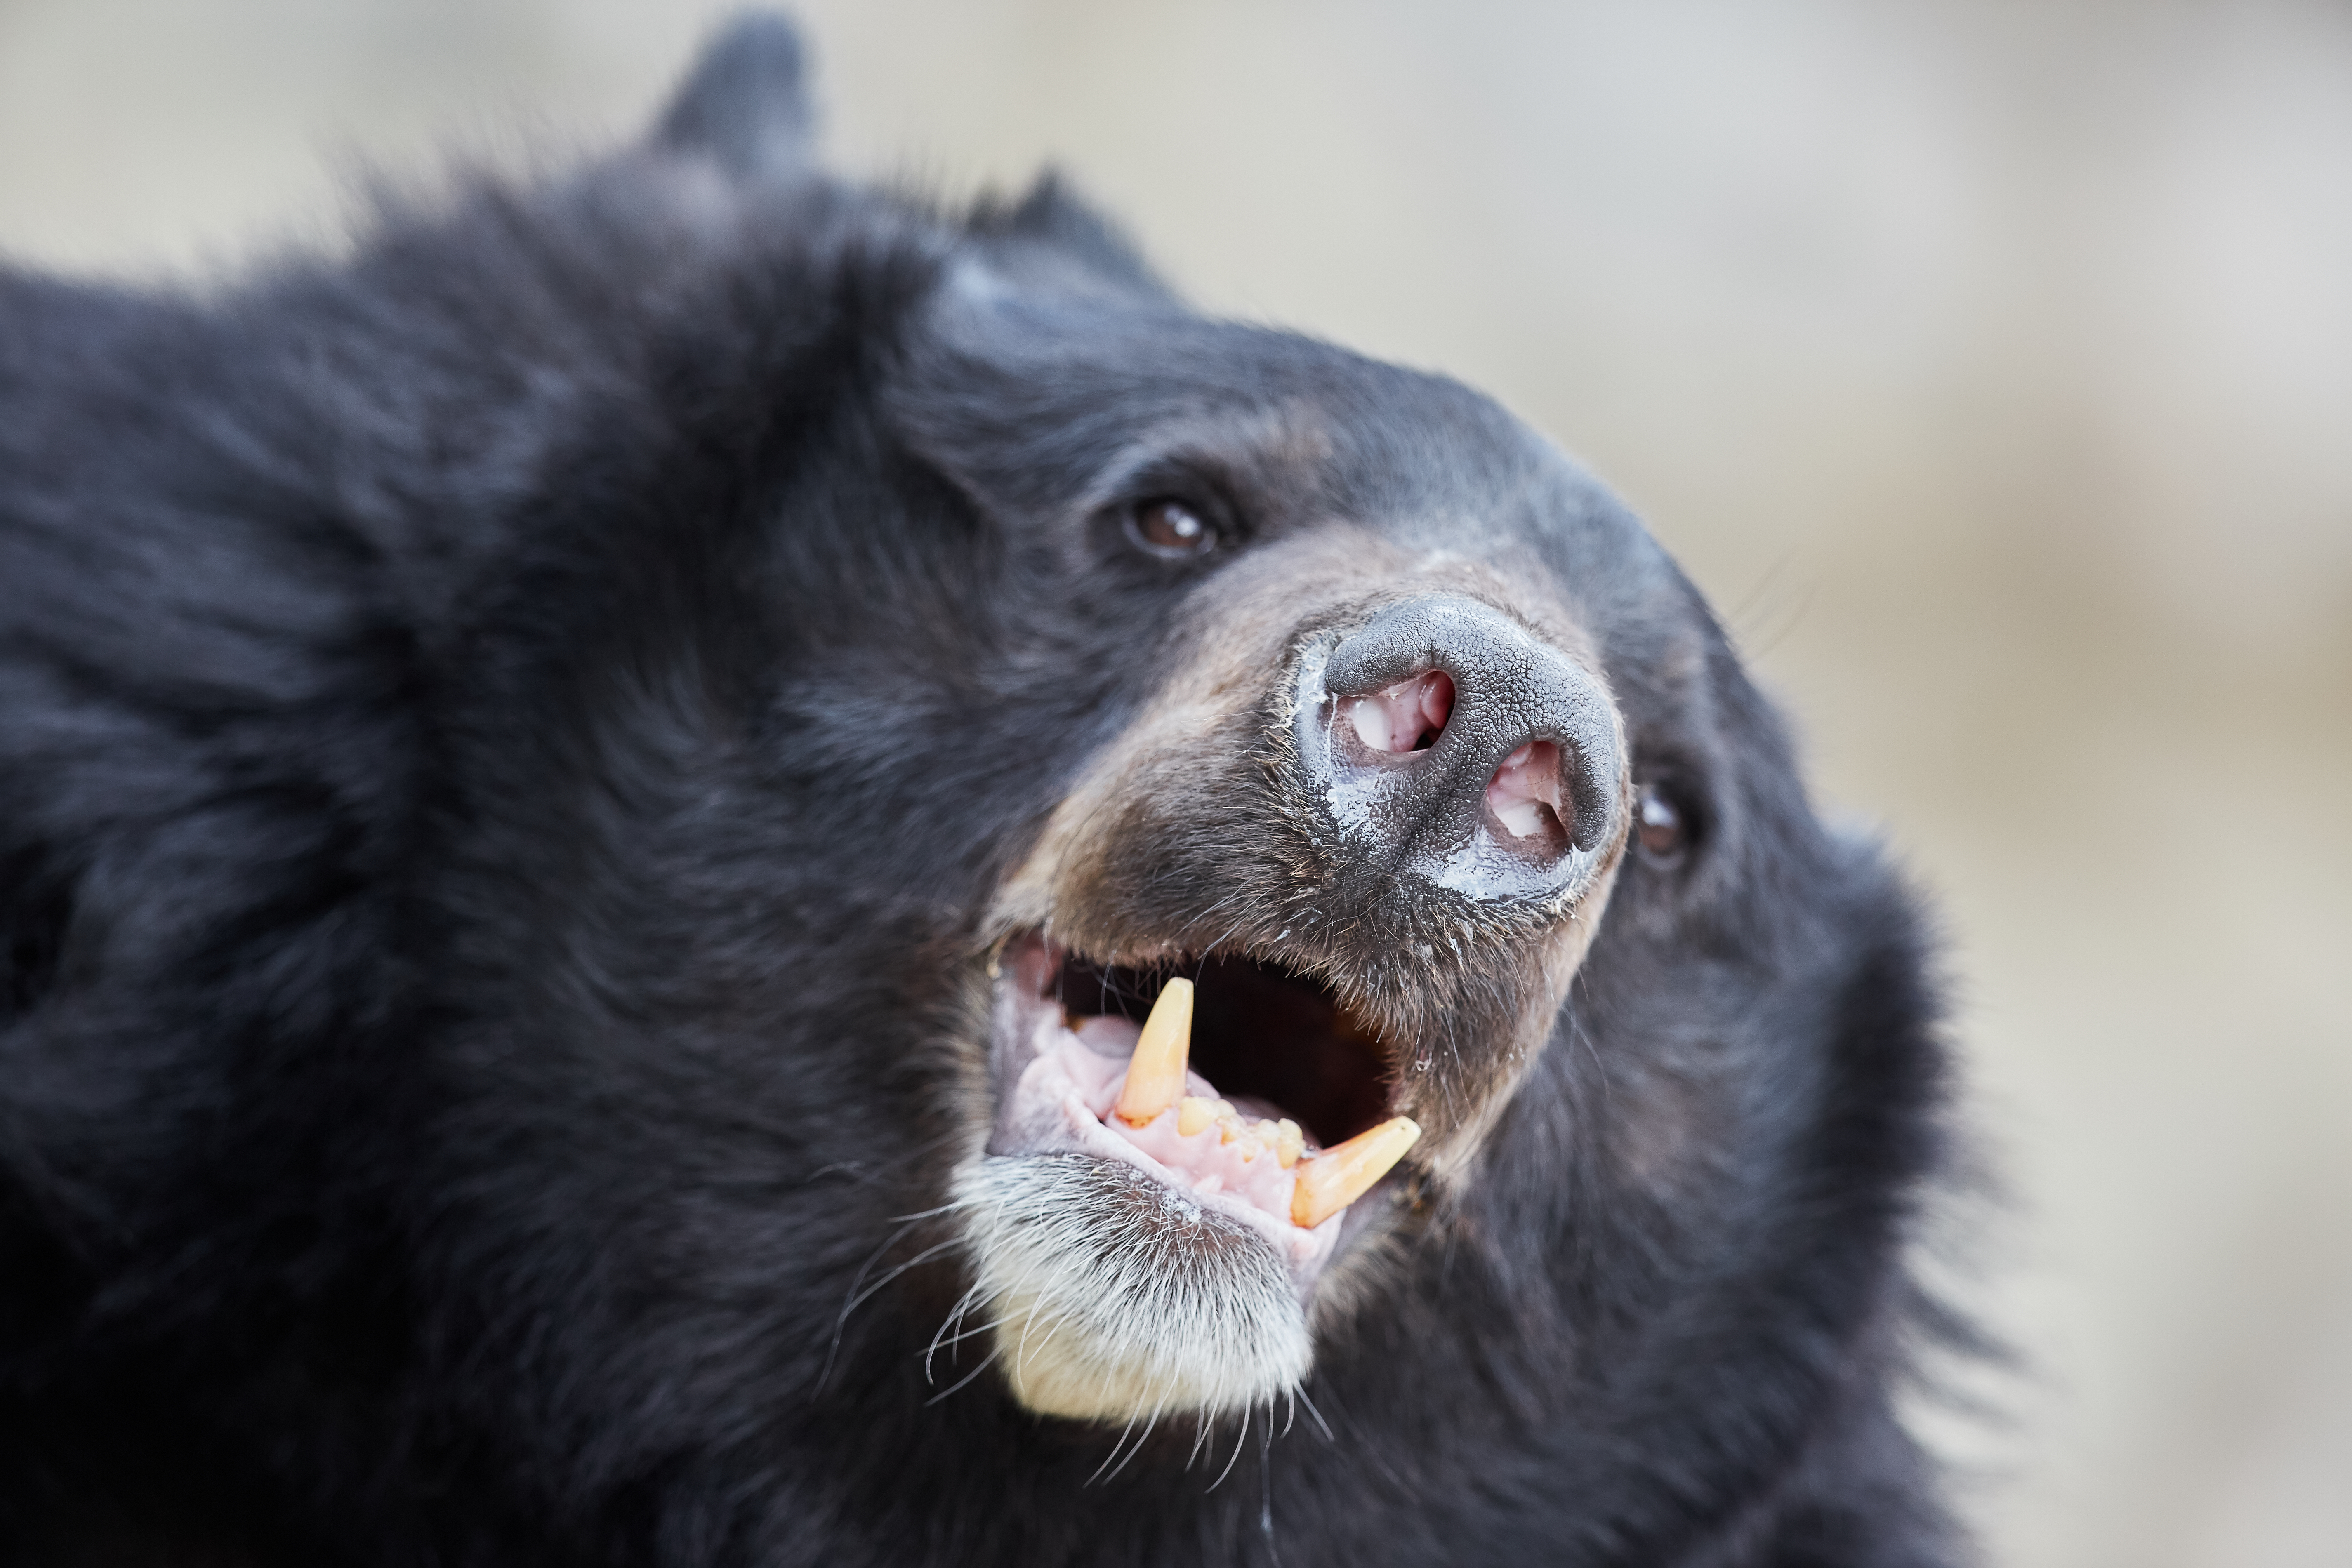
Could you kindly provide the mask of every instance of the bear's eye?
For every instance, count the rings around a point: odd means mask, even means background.
[[[1636,836],[1641,852],[1652,861],[1661,864],[1671,864],[1679,859],[1686,844],[1686,815],[1683,809],[1657,785],[1645,783],[1640,786],[1637,810]]]
[[[1217,531],[1192,508],[1179,499],[1160,497],[1137,503],[1129,515],[1129,530],[1133,538],[1153,553],[1172,558],[1196,557],[1214,549],[1219,541]]]

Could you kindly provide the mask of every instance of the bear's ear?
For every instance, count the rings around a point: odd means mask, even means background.
[[[1124,233],[1068,189],[1059,173],[1049,169],[1013,204],[992,198],[978,203],[966,220],[967,232],[1008,272],[1018,274],[1043,269],[1067,276],[1074,268],[1089,281],[1118,292],[1174,303],[1173,291],[1153,272]]]
[[[651,139],[657,147],[708,155],[738,179],[788,173],[803,162],[813,126],[804,78],[804,52],[796,28],[781,15],[750,12],[732,20],[713,38],[661,116]]]

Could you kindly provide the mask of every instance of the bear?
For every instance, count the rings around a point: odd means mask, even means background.
[[[1950,1071],[1921,904],[1868,839],[1826,826],[1806,796],[1787,730],[1696,591],[1620,501],[1543,436],[1458,382],[1190,309],[1116,228],[1056,180],[960,205],[849,182],[818,166],[796,32],[757,15],[724,28],[642,141],[575,170],[388,206],[345,256],[290,260],[206,294],[0,272],[0,1531],[10,1563],[180,1564],[1951,1563],[1964,1552],[1934,1465],[1898,1414],[1918,1348],[1952,1330],[1911,1264],[1925,1209],[1950,1178]]]

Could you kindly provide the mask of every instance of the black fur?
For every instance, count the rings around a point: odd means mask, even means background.
[[[536,190],[479,189],[437,214],[389,217],[348,263],[295,267],[209,299],[127,292],[0,271],[0,1558],[27,1563],[1944,1563],[1956,1551],[1922,1459],[1890,1412],[1916,1312],[1902,1252],[1939,1146],[1944,1071],[1916,916],[1874,852],[1816,822],[1777,721],[1694,593],[1605,494],[1465,392],[1295,338],[1189,316],[1105,225],[1055,187],[957,216],[809,171],[795,42],[756,22],[701,68],[647,148]],[[1252,540],[1355,517],[1396,537],[1540,562],[1592,632],[1644,779],[1682,804],[1693,833],[1678,859],[1632,854],[1552,1040],[1507,1107],[1473,1179],[1408,1237],[1379,1295],[1323,1343],[1296,1428],[1213,1433],[1214,1463],[1185,1469],[1188,1427],[1090,1486],[1115,1434],[1024,1414],[986,1376],[936,1403],[920,1356],[963,1278],[943,1252],[844,1313],[855,1282],[919,1251],[893,1221],[940,1203],[982,913],[1079,769],[1153,692],[1181,610],[1218,572],[1141,559],[1096,522],[1100,485],[1169,423],[1307,403],[1340,435],[1313,496],[1225,491]]]

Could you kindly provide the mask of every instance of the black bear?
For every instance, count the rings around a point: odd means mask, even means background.
[[[1107,225],[1054,184],[954,213],[813,168],[793,34],[756,17],[724,34],[644,143],[569,177],[387,215],[353,252],[198,298],[0,274],[0,1550],[21,1564],[1946,1563],[1958,1552],[1929,1466],[1893,1410],[1913,1345],[1935,1325],[1904,1260],[1943,1159],[1946,1071],[1918,915],[1874,851],[1816,819],[1781,729],[1695,591],[1622,507],[1547,442],[1459,384],[1188,311]]]

